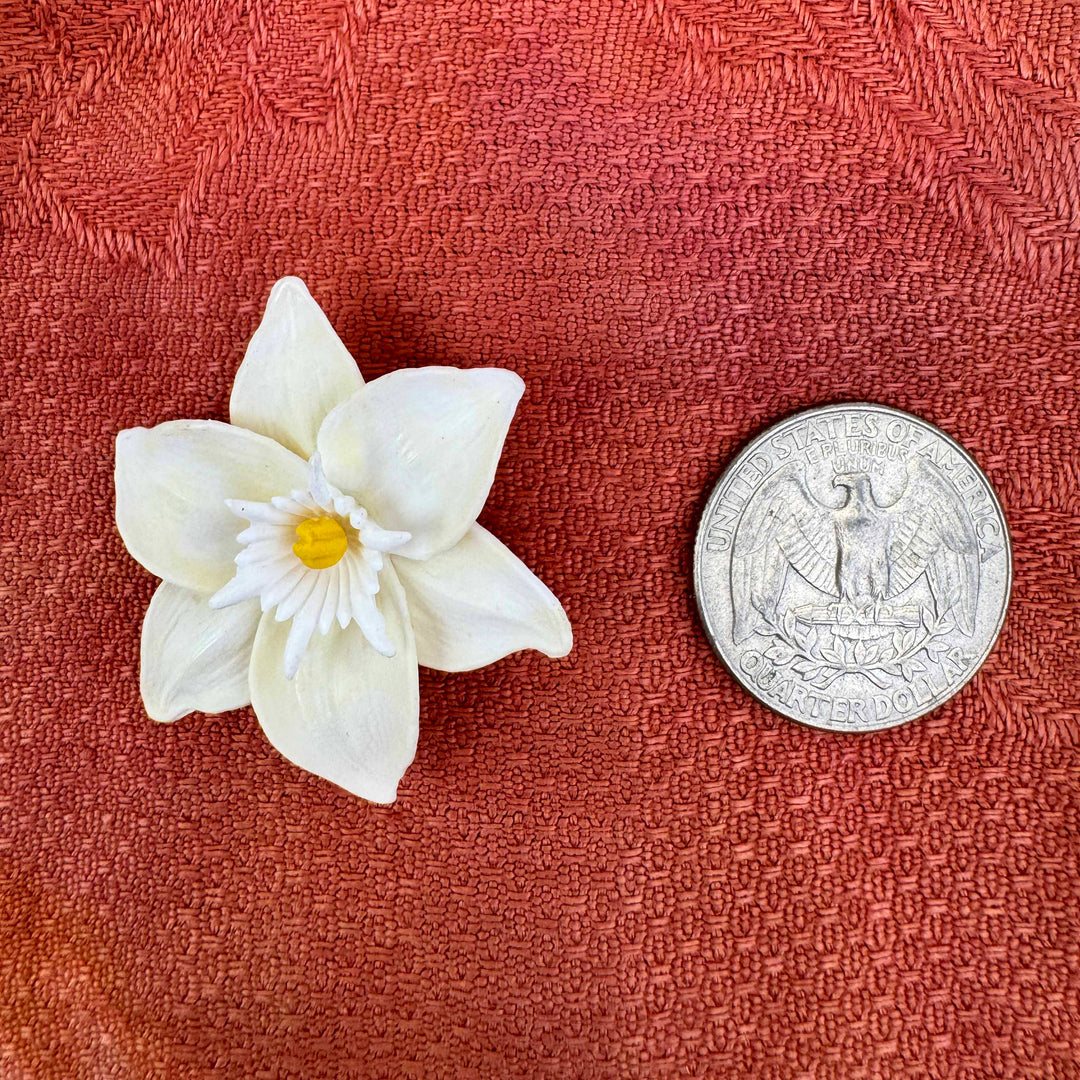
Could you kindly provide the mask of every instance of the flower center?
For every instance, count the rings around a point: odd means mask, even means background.
[[[345,554],[348,547],[348,537],[342,525],[332,517],[320,516],[305,519],[295,526],[295,533],[298,539],[292,546],[293,552],[307,568],[319,570],[326,569],[338,563]]]
[[[314,631],[326,635],[336,620],[342,632],[355,623],[372,648],[388,658],[396,653],[377,601],[385,554],[398,552],[410,539],[410,533],[382,529],[354,499],[328,483],[318,452],[309,461],[307,488],[271,498],[269,502],[227,499],[225,506],[251,524],[236,536],[242,547],[235,557],[237,570],[233,578],[208,599],[211,608],[217,610],[258,597],[263,613],[273,610],[276,622],[292,621],[284,651],[284,675],[292,680]]]

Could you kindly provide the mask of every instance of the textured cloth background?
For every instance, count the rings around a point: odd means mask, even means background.
[[[1080,9],[1050,0],[591,0],[580,2],[0,0],[0,354],[4,362],[0,788],[0,1077],[397,1077],[1063,1078],[1080,1076],[1079,441]],[[225,418],[231,381],[274,278],[301,274],[370,378],[405,364],[502,365],[528,383],[484,521],[556,590],[576,627],[576,651],[561,663],[526,653],[472,675],[423,674],[420,750],[394,808],[369,807],[282,760],[247,711],[156,726],[141,712],[137,674],[139,623],[156,583],[125,554],[113,526],[111,475],[116,430],[181,417]],[[962,440],[998,487],[1015,537],[1016,592],[1000,643],[975,681],[929,719],[866,738],[813,733],[767,712],[732,683],[710,651],[693,609],[690,542],[708,491],[744,440],[794,409],[852,398],[911,409]]]

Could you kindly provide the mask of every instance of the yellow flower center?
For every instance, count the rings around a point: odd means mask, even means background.
[[[295,531],[298,539],[292,546],[292,550],[305,566],[312,569],[326,569],[338,563],[346,552],[348,544],[347,536],[343,527],[337,520],[324,516],[302,520],[296,527]]]

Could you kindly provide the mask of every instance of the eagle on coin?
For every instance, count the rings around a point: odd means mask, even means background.
[[[900,497],[890,504],[880,504],[874,495],[869,474],[861,472],[836,473],[837,506],[820,501],[809,491],[802,468],[793,462],[785,466],[760,487],[739,524],[734,540],[732,561],[733,637],[738,644],[766,624],[774,624],[790,569],[817,590],[870,615],[886,600],[900,596],[924,575],[939,618],[951,610],[958,629],[970,637],[974,632],[979,580],[978,543],[970,517],[957,494],[935,464],[921,457],[908,463],[907,483]]]

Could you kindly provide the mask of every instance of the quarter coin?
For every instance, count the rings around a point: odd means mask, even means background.
[[[924,420],[888,407],[859,403],[810,409],[789,417],[754,439],[727,468],[708,501],[697,534],[694,564],[698,606],[711,643],[736,679],[755,697],[784,716],[825,730],[855,732],[885,729],[925,715],[958,692],[976,673],[999,636],[1011,590],[1011,548],[1003,510],[986,476],[957,442]]]

